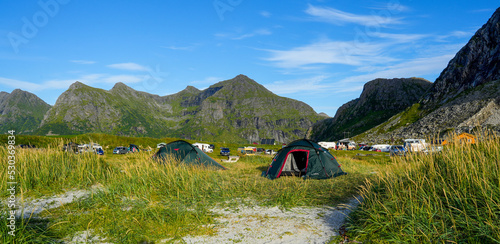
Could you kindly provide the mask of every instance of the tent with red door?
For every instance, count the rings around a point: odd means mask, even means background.
[[[314,142],[304,139],[294,141],[283,148],[277,153],[267,171],[262,172],[262,176],[271,179],[279,178],[281,176],[299,176],[304,178],[319,179],[325,179],[340,176],[348,173],[343,172],[335,157],[326,149]]]

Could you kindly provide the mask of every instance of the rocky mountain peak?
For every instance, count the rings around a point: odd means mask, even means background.
[[[195,94],[200,92],[200,90],[193,86],[188,85],[185,89],[180,92],[183,92]]]
[[[485,25],[481,27],[469,41],[454,57],[436,80],[433,87],[421,102],[427,107],[431,109],[439,104],[443,104],[452,99],[462,92],[488,82],[500,79],[500,52],[500,9],[499,7]]]
[[[69,88],[69,90],[79,89],[85,87],[90,87],[81,82],[77,81],[73,83],[72,83]]]

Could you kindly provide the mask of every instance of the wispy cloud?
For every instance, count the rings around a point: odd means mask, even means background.
[[[132,84],[144,81],[147,77],[143,75],[120,75],[98,74],[88,74],[84,75],[70,79],[59,79],[49,80],[39,83],[30,82],[0,77],[0,84],[13,88],[17,88],[33,92],[37,91],[57,89],[66,89],[73,83],[77,81],[81,82],[88,85],[102,84],[103,83],[110,84],[114,84],[120,82],[127,84]]]
[[[259,14],[264,17],[268,18],[271,17],[272,14],[270,12],[266,11],[261,11]]]
[[[323,83],[328,77],[324,75],[319,75],[313,77],[307,78],[288,80],[280,81],[276,81],[270,84],[263,85],[268,89],[274,93],[280,95],[291,94],[301,92],[311,92],[322,91],[326,88],[328,88],[331,86]]]
[[[71,60],[69,61],[74,63],[81,64],[92,64],[96,63],[95,61],[83,60]]]
[[[334,8],[326,7],[320,7],[309,5],[305,12],[310,15],[316,20],[322,22],[338,25],[343,25],[347,23],[351,23],[366,26],[385,26],[394,24],[398,24],[402,23],[400,18],[395,18],[390,16],[372,15],[361,15],[345,12]]]
[[[436,74],[440,73],[447,65],[449,61],[453,58],[455,54],[448,54],[431,57],[423,58],[415,58],[415,59],[393,65],[381,67],[372,67],[369,73],[365,74],[352,76],[345,78],[340,81],[342,83],[352,83],[357,82],[364,83],[371,80],[378,78],[394,78],[409,77],[422,76]],[[369,71],[364,69],[360,69],[356,71]]]
[[[270,57],[264,59],[273,62],[279,67],[286,68],[298,68],[314,64],[341,64],[357,66],[362,64],[385,63],[396,60],[386,56],[382,52],[388,44],[380,43],[367,43],[357,43],[354,41],[344,42],[346,41],[336,41],[324,40],[308,45],[294,48],[290,50],[266,50],[270,53]]]
[[[107,67],[117,69],[133,71],[150,71],[150,68],[134,63],[128,62],[130,63],[119,63],[115,64],[107,65]]]
[[[169,49],[171,50],[175,50],[190,51],[194,50],[197,46],[200,46],[197,44],[193,44],[195,45],[185,46],[177,46],[173,45],[169,46],[161,46],[159,47]]]
[[[253,37],[258,36],[272,35],[272,31],[266,28],[260,28],[262,29],[257,29],[251,32],[247,33],[241,34],[241,32],[237,33],[216,33],[215,36],[219,38],[225,38],[235,40],[240,40],[249,38]]]
[[[218,77],[206,77],[205,79],[201,80],[197,80],[189,82],[189,84],[196,85],[211,85],[220,81],[223,80],[222,78]]]
[[[259,29],[249,33],[245,34],[232,38],[234,40],[239,40],[248,38],[256,36],[270,35],[273,33],[270,30],[266,29]]]

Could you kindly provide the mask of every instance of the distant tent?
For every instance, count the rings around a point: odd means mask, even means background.
[[[275,139],[262,139],[260,144],[263,145],[274,145],[275,143]]]
[[[152,157],[155,159],[164,160],[170,156],[171,157],[176,158],[179,162],[187,164],[197,165],[210,166],[215,167],[219,169],[227,169],[221,165],[198,148],[187,142],[182,140],[178,140],[170,143],[164,146],[159,148],[158,152]]]
[[[262,176],[270,179],[274,179],[283,176],[300,176],[304,178],[319,179],[324,179],[331,178],[343,175],[348,173],[343,172],[335,157],[330,152],[314,142],[304,139],[297,140],[289,144],[277,153],[267,171],[262,172]]]
[[[130,144],[129,147],[129,151],[131,152],[135,152],[133,153],[138,152],[140,151],[138,146],[133,144]]]

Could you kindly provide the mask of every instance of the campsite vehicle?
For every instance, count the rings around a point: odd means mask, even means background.
[[[377,151],[379,150],[381,152],[389,152],[391,145],[383,144],[379,144],[377,145],[373,145],[373,148],[377,149]]]
[[[69,142],[69,143],[63,145],[63,151],[68,152],[79,153],[78,146],[78,144],[73,142]]]
[[[363,147],[364,152],[365,151],[369,151],[373,149],[373,147],[371,146],[367,146]]]
[[[98,148],[96,148],[94,152],[99,155],[104,155],[104,149],[103,151],[102,147]]]
[[[230,156],[230,149],[225,147],[222,147],[220,153],[221,156]]]
[[[209,144],[209,148],[213,150],[214,148],[215,150],[215,148],[214,144]]]
[[[151,158],[161,163],[168,163],[171,161],[166,159],[174,158],[177,159],[179,163],[192,165],[196,165],[216,168],[217,169],[226,169],[209,156],[204,153],[201,149],[183,140],[180,140],[169,143],[163,147],[160,147],[158,151]]]
[[[265,152],[265,149],[263,148],[257,148],[256,151],[257,153],[261,153]]]
[[[128,153],[128,148],[123,146],[119,146],[117,147],[113,150],[113,154],[124,154]]]
[[[250,155],[255,155],[256,149],[253,147],[245,147],[241,152],[243,153],[241,154]]]
[[[389,150],[390,156],[403,156],[407,153],[406,152],[405,148],[401,145],[392,145],[390,148],[390,152]]]
[[[132,153],[138,152],[140,151],[138,146],[134,144],[130,144],[129,147],[129,152],[134,152]]]
[[[318,142],[318,144],[324,148],[329,149],[336,149],[336,143],[334,142],[327,142],[321,141],[323,142]]]
[[[404,145],[403,145],[407,153],[408,152],[425,152],[428,146],[428,143],[425,142],[425,139],[405,139],[404,141]]]
[[[200,149],[204,152],[212,153],[213,151],[213,149],[211,149],[209,144],[201,143],[196,143],[192,144],[192,145],[199,148]]]
[[[157,148],[160,148],[166,146],[167,144],[163,142],[162,142],[158,144],[157,143]]]
[[[299,176],[299,177],[315,179],[325,179],[340,176],[346,174],[342,170],[335,157],[328,151],[318,144],[306,139],[301,139],[292,142],[278,152],[273,159],[267,171],[262,171],[262,176],[271,179],[275,179],[281,176]]]
[[[340,140],[337,144],[337,150],[355,150],[357,145],[354,141],[349,140],[349,138],[348,138]]]
[[[265,154],[268,155],[274,155],[278,152],[273,151],[275,150],[269,149],[265,151]]]

